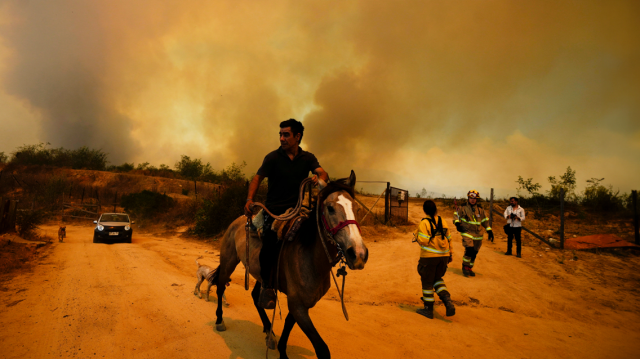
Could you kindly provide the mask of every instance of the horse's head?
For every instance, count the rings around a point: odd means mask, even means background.
[[[320,191],[319,198],[322,219],[320,225],[325,227],[333,236],[333,237],[343,250],[347,264],[350,269],[363,269],[368,259],[368,250],[363,240],[353,211],[354,193],[356,179],[355,174],[352,170],[349,178],[331,182],[328,184],[321,180],[319,182]]]

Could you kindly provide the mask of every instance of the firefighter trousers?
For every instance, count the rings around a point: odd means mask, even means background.
[[[475,261],[477,255],[482,245],[482,240],[470,240],[462,243],[465,248],[465,252],[462,261],[463,267],[473,268]]]
[[[442,301],[446,301],[450,300],[450,294],[442,278],[445,275],[448,265],[449,256],[444,257],[438,257],[420,258],[418,265],[418,272],[421,276],[422,288],[422,300],[426,303],[434,303],[434,294],[437,294]]]

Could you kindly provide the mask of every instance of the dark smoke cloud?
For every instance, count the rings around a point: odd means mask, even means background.
[[[568,164],[578,169],[579,181],[597,175],[624,189],[634,187],[640,165],[640,5],[633,1],[541,1],[533,2],[487,1],[480,2],[402,1],[305,2],[171,1],[15,1],[5,1],[0,9],[1,101],[27,107],[25,118],[37,123],[38,137],[57,146],[74,147],[85,145],[105,148],[114,162],[130,161],[172,164],[182,153],[203,158],[218,168],[234,162],[248,161],[247,174],[255,172],[267,152],[277,148],[277,123],[291,117],[302,119],[307,129],[302,146],[314,152],[332,176],[344,176],[354,167],[362,179],[385,179],[414,190],[426,187],[451,193],[467,187],[511,189],[517,175],[541,179],[564,171]]]

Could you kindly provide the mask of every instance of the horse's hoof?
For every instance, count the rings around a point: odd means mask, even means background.
[[[226,331],[226,327],[224,323],[224,322],[223,320],[220,324],[216,324],[216,330],[220,332],[225,331]]]
[[[273,333],[269,332],[266,337],[266,344],[269,349],[274,350],[276,349],[277,343],[277,342]]]

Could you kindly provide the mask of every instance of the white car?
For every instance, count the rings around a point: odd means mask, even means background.
[[[98,220],[93,223],[97,225],[94,230],[93,243],[114,243],[118,242],[127,243],[131,243],[132,235],[132,230],[131,225],[136,222],[131,221],[128,215],[124,213],[103,213]]]

